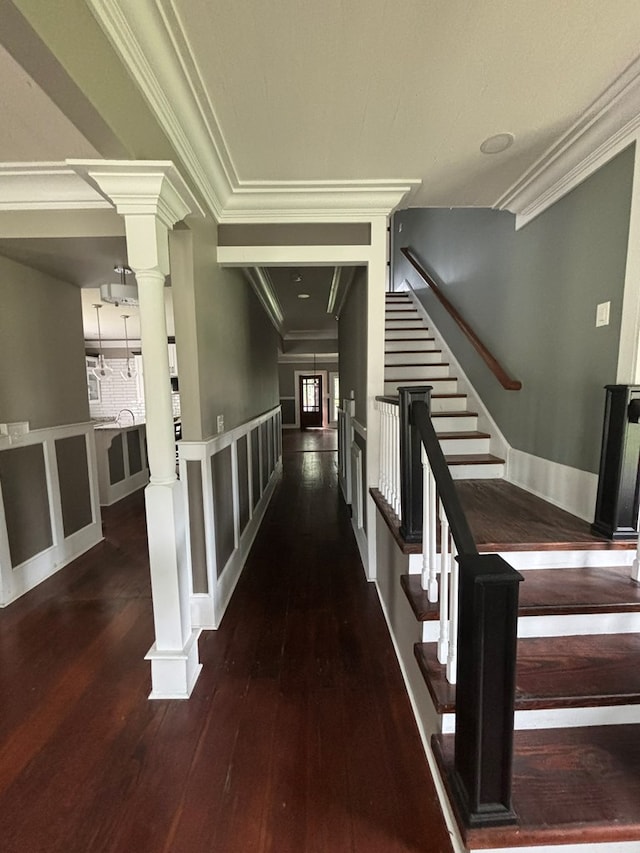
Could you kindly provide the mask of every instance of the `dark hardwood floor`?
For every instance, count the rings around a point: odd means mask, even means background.
[[[346,510],[338,494],[335,453],[313,450],[312,434],[284,433],[284,472],[220,630],[200,636],[202,674],[190,701],[149,701],[149,665],[143,658],[153,639],[143,505],[140,493],[105,512],[105,542],[0,613],[0,850],[5,853],[198,853],[212,850],[221,853],[389,853],[452,850],[376,593],[364,578]]]

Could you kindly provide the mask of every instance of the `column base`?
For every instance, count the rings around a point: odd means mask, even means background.
[[[195,630],[191,634],[183,649],[171,650],[158,650],[155,643],[144,658],[151,661],[152,690],[148,699],[189,699],[203,666],[199,663],[198,646],[198,638],[201,630]]]

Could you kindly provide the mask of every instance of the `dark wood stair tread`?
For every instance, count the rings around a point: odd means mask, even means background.
[[[630,578],[631,566],[613,566],[552,569],[539,569],[523,572],[525,580],[520,586],[519,614],[523,616],[606,613],[640,611],[640,585]]]
[[[611,634],[520,639],[518,645],[515,710],[521,710],[594,707],[640,703],[640,636],[633,634]],[[455,686],[447,682],[443,666],[437,661],[436,643],[419,643],[414,647],[415,655],[438,713],[452,713],[455,709]]]
[[[450,363],[444,362],[438,362],[422,364],[416,364],[412,362],[403,363],[393,362],[395,363],[386,364],[385,369],[387,370],[406,367],[415,368],[430,368],[438,366],[439,367],[448,367]],[[450,377],[441,377],[445,379]],[[431,352],[438,352],[436,351],[428,351]]]
[[[640,612],[640,585],[631,579],[629,566],[595,567],[540,569],[523,571],[524,582],[520,584],[519,601],[519,616],[566,615],[629,612]],[[427,594],[421,587],[421,574],[409,574],[401,576],[401,585],[419,622],[439,619],[438,605],[428,601]]]
[[[485,432],[477,431],[457,431],[455,432],[446,432],[438,433],[437,436],[439,440],[458,440],[469,439],[490,438],[490,434]]]
[[[453,454],[455,455],[446,454],[445,458],[448,465],[452,466],[472,464],[504,464],[505,460],[490,454]]]
[[[514,732],[513,806],[518,818],[517,825],[469,830],[461,827],[466,846],[473,849],[552,844],[593,844],[640,840],[640,725],[618,725],[520,731]],[[454,735],[433,735],[432,744],[437,762],[448,789],[453,765]]]
[[[475,540],[480,551],[537,550],[576,550],[583,549],[612,551],[634,549],[637,544],[627,541],[613,542],[591,532],[589,523],[504,480],[456,480],[455,486]]]
[[[445,410],[437,412],[432,412],[431,415],[432,419],[443,418],[454,418],[475,417],[479,414],[475,411],[465,410]]]

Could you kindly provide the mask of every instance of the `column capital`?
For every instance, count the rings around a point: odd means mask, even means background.
[[[205,216],[203,208],[171,161],[79,160],[66,160],[67,164],[86,181],[97,189],[116,209],[122,216],[155,216],[168,230],[191,214]]]

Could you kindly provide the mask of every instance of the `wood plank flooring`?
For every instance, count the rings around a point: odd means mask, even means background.
[[[143,504],[140,493],[104,512],[105,542],[0,613],[0,848],[3,853],[267,853],[448,853],[452,849],[376,593],[364,577],[347,512],[338,494],[335,453],[313,451],[313,435],[284,431],[284,472],[220,630],[201,635],[200,654],[204,669],[190,701],[149,701],[149,665],[143,658],[153,640]],[[325,450],[333,436],[319,435],[316,445]]]

